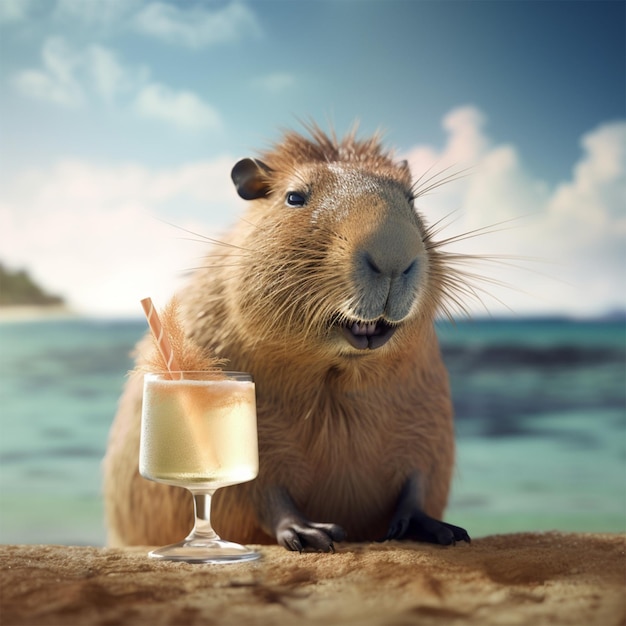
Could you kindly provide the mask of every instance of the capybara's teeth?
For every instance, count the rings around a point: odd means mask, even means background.
[[[360,322],[356,321],[351,324],[350,329],[353,334],[361,336],[362,335],[368,336],[374,334],[377,326],[376,322]]]
[[[378,327],[378,323],[374,321],[372,322],[354,322],[350,327],[352,333],[356,335],[363,335],[368,336],[376,334]]]

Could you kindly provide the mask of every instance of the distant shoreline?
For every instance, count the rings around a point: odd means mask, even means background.
[[[141,315],[122,314],[100,314],[78,312],[63,304],[58,305],[0,305],[0,324],[7,323],[26,322],[46,320],[85,319],[96,319],[145,321]],[[531,322],[542,323],[549,322],[578,323],[593,322],[622,323],[626,324],[626,311],[613,311],[588,317],[563,314],[543,315],[534,315],[481,316],[459,317],[452,322],[444,317],[438,317],[435,321],[437,325],[476,323],[486,323]]]
[[[13,306],[0,306],[0,323],[11,322],[31,321],[47,319],[61,319],[78,317],[79,315],[64,305],[17,305]]]

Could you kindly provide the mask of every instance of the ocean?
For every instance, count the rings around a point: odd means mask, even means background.
[[[626,327],[623,321],[588,321],[521,319],[440,322],[439,331],[445,361],[449,369],[456,414],[457,466],[446,520],[466,528],[473,537],[501,533],[548,530],[626,532]],[[128,369],[132,368],[131,350],[146,328],[144,320],[110,320],[74,318],[0,322],[0,543],[22,544],[105,545],[101,488],[101,462],[107,443],[108,432]]]

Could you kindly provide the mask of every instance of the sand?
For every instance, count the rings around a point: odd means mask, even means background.
[[[0,546],[0,623],[4,626],[33,625],[214,625],[340,625],[362,626],[450,625],[571,624],[607,626],[626,624],[626,534],[532,533],[491,536],[448,548],[417,543],[341,544],[335,554],[291,553],[277,546],[259,547],[263,559],[254,563],[231,565],[195,565],[153,561],[147,558],[147,548],[124,549],[56,546]]]
[[[79,314],[73,311],[64,305],[34,306],[0,306],[0,323],[26,322],[33,321],[59,319],[71,319],[79,317]]]

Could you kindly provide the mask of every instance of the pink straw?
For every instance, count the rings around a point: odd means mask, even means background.
[[[155,337],[158,348],[165,362],[171,377],[174,378],[174,372],[177,378],[183,378],[182,372],[171,346],[169,339],[163,329],[161,322],[150,298],[141,299],[141,304],[147,319],[148,324],[152,333]]]

